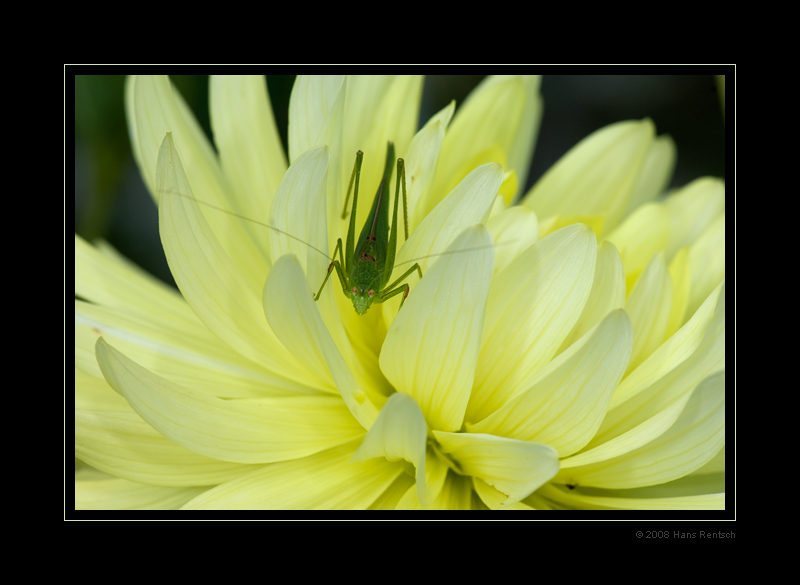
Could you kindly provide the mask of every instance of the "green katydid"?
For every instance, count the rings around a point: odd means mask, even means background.
[[[408,270],[390,284],[384,286],[391,276],[394,267],[397,242],[397,226],[398,207],[401,184],[404,207],[405,235],[408,239],[407,204],[404,159],[397,158],[397,175],[391,234],[388,223],[388,205],[384,205],[384,196],[387,192],[395,161],[393,143],[388,143],[384,174],[375,196],[372,207],[355,247],[354,242],[356,215],[363,151],[358,151],[348,190],[343,213],[344,218],[351,190],[353,191],[353,201],[344,256],[342,238],[338,239],[327,273],[314,299],[318,300],[334,268],[341,283],[344,294],[352,300],[354,308],[359,315],[364,315],[373,303],[381,303],[403,292],[400,309],[410,291],[409,284],[399,284],[416,270],[421,278],[423,274],[418,263],[414,263]]]

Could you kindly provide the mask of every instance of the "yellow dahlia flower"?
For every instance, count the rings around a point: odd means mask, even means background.
[[[180,294],[139,270],[102,243],[92,245],[76,237],[75,508],[250,509],[717,509],[724,507],[724,184],[705,177],[660,200],[676,156],[670,139],[657,137],[651,120],[621,122],[599,130],[576,145],[512,207],[530,158],[543,106],[536,77],[488,77],[457,110],[451,103],[416,131],[422,81],[419,77],[298,77],[291,97],[288,163],[281,148],[262,78],[211,78],[210,99],[215,152],[166,78],[129,78],[126,103],[133,150],[146,184],[159,206],[161,239]],[[341,213],[356,150],[364,151],[361,202],[375,194],[389,140],[405,160],[411,234],[398,250],[395,276],[418,260],[424,277],[411,276],[411,293],[398,313],[399,296],[359,317],[334,277],[316,303],[312,297],[325,275],[334,244],[348,229]],[[364,225],[369,205],[361,203],[356,225]]]

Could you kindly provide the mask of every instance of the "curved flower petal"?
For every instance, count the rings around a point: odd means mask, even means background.
[[[663,205],[655,203],[649,203],[640,207],[624,220],[606,239],[616,246],[623,261],[628,291],[632,289],[654,255],[666,247],[670,232],[670,221],[669,214]]]
[[[75,510],[175,510],[204,491],[206,487],[170,487],[147,485],[114,477],[92,469],[84,469],[75,471]]]
[[[677,192],[672,194],[664,201],[664,205],[670,216],[670,238],[666,251],[669,258],[673,257],[679,248],[690,245],[698,239],[708,227],[724,213],[725,207],[725,186],[723,181],[717,178],[703,177],[688,184]]]
[[[417,401],[430,427],[435,429],[456,430],[461,426],[472,386],[480,342],[487,294],[492,273],[493,255],[490,236],[482,225],[466,229],[447,250],[475,249],[470,254],[452,254],[441,257],[419,282],[389,329],[380,356],[380,365],[387,378],[398,391],[410,394]]]
[[[629,372],[636,367],[658,347],[662,344],[668,323],[672,304],[672,285],[668,270],[664,263],[663,253],[657,253],[652,259],[635,286],[627,300],[625,308],[630,317],[634,327],[634,347],[628,367]]]
[[[583,140],[574,147],[549,169],[545,174],[523,198],[522,204],[530,206],[544,222],[555,215],[561,218],[553,229],[579,221],[587,222],[599,236],[615,228],[633,195],[638,179],[654,138],[654,125],[650,119],[639,121],[626,121],[604,127]]]
[[[235,211],[245,217],[264,220],[267,216],[279,184],[287,168],[287,163],[273,114],[264,78],[260,76],[231,75],[227,76],[211,76],[209,91],[210,118],[215,143],[219,153],[220,165],[231,191],[236,207]],[[262,255],[266,255],[268,249],[265,245],[269,232],[250,224],[245,224],[252,237],[261,244]]]
[[[270,232],[270,256],[272,265],[283,255],[294,253],[307,277],[309,288],[318,287],[317,278],[327,272],[330,254],[327,246],[326,207],[325,195],[326,191],[328,154],[325,146],[311,149],[298,156],[289,168],[279,185],[270,214],[270,225],[277,229]]]
[[[309,149],[325,145],[337,145],[341,138],[337,133],[342,121],[345,93],[345,76],[337,75],[313,76],[299,75],[296,79],[291,94],[289,106],[289,120],[288,143],[289,159],[290,163]]]
[[[445,474],[444,480],[437,496],[427,509],[434,510],[464,510],[475,509],[476,500],[472,491],[472,483],[470,478],[450,471]],[[398,510],[413,510],[422,509],[416,498],[416,491],[411,487],[397,505]]]
[[[625,454],[647,444],[667,431],[675,423],[692,394],[688,393],[637,426],[622,434],[598,446],[562,460],[562,470],[569,468],[608,460]]]
[[[129,76],[126,81],[126,111],[133,152],[145,184],[152,195],[156,196],[156,169],[158,154],[166,133],[171,132],[175,134],[178,148],[183,153],[185,165],[193,179],[192,186],[200,199],[217,205],[225,203],[221,195],[224,179],[212,148],[190,110],[178,93],[174,91],[167,76]]]
[[[725,493],[719,494],[708,494],[693,496],[657,498],[626,498],[596,497],[577,495],[575,499],[585,507],[591,505],[611,509],[642,510],[725,510]]]
[[[506,505],[511,505],[526,497],[554,476],[559,470],[558,452],[550,446],[540,443],[505,438],[486,434],[433,432],[443,452],[450,455],[464,473],[481,479],[507,496]]]
[[[533,510],[534,508],[522,502],[508,503],[509,497],[479,478],[473,476],[473,486],[476,492],[486,506],[492,510]]]
[[[518,256],[529,247],[538,241],[539,228],[537,215],[530,209],[519,205],[507,209],[490,217],[486,224],[496,244],[495,255],[495,265],[494,271],[497,275],[503,270]]]
[[[677,156],[675,143],[669,135],[663,135],[655,138],[649,149],[626,212],[630,213],[639,207],[653,200],[665,191],[672,177]]]
[[[149,274],[131,262],[125,259],[107,244],[102,242],[92,245],[75,235],[75,296],[101,306],[124,309],[128,315],[147,323],[158,324],[166,322],[200,335],[208,332],[198,319],[184,299],[175,289]]]
[[[627,375],[617,389],[612,402],[612,408],[616,407],[645,389],[656,380],[660,379],[683,362],[693,356],[703,340],[706,332],[715,314],[718,300],[722,288],[721,284],[714,293],[708,297],[703,305],[683,327],[649,355],[647,359]]]
[[[614,400],[598,432],[587,447],[592,448],[619,436],[654,416],[688,393],[705,378],[725,368],[725,288],[722,284],[717,299],[711,299],[709,308],[714,310],[713,317],[707,327],[702,326],[703,319],[687,324],[687,333],[692,337],[698,335],[702,337],[696,350],[687,356],[680,345],[674,347],[668,346],[667,353],[675,351],[674,355],[664,358],[674,360],[661,368],[655,362],[642,364],[641,377],[636,370],[627,377],[635,376],[628,387],[627,379],[622,383],[623,399]],[[652,374],[652,378],[645,377],[649,370]],[[690,339],[686,343],[695,343]]]
[[[285,347],[300,358],[305,367],[321,374],[331,376],[340,395],[355,419],[366,429],[370,428],[378,414],[372,399],[380,399],[371,388],[360,388],[328,331],[318,310],[314,305],[306,279],[295,256],[287,255],[279,259],[268,276],[263,295],[263,305],[267,320]]]
[[[542,113],[542,100],[539,94],[540,76],[492,76],[486,78],[467,98],[457,113],[443,143],[434,192],[448,194],[474,167],[492,161],[502,165],[506,171],[514,171],[517,177],[517,184],[524,185]],[[510,192],[509,203],[515,193]]]
[[[609,314],[596,328],[547,365],[531,383],[530,387],[512,398],[492,414],[477,424],[466,424],[469,432],[488,433],[528,441],[544,442],[556,449],[562,458],[573,453],[587,444],[600,426],[614,391],[623,375],[633,345],[633,331],[630,321],[624,311],[618,309]]]
[[[424,276],[433,263],[438,260],[439,254],[447,249],[460,233],[469,227],[486,221],[502,181],[502,169],[498,164],[490,163],[473,170],[424,220],[398,252],[396,260],[394,275],[398,275],[399,267],[406,266],[411,262],[416,261],[420,264]]]
[[[427,500],[427,507],[422,505],[418,497],[419,487],[410,486],[396,504],[394,510],[447,509],[444,503],[449,496],[446,494],[441,498],[442,491],[447,481],[452,463],[444,460],[444,456],[435,452],[433,448],[428,447],[426,451],[425,466],[425,493]]]
[[[256,282],[255,272],[248,277],[223,249],[218,238],[219,233],[212,230],[192,197],[192,192],[170,135],[166,136],[159,154],[158,191],[184,193],[188,197],[161,197],[159,218],[162,241],[172,274],[188,303],[205,324],[230,347],[240,354],[271,371],[289,378],[296,377],[303,369],[293,356],[284,349],[265,322],[261,305],[261,291],[266,268]],[[306,378],[309,384],[318,384],[321,380],[312,375]]]
[[[578,322],[562,344],[558,354],[562,352],[593,328],[613,310],[625,307],[626,289],[623,264],[620,256],[614,245],[610,241],[605,241],[598,246],[594,278],[590,293]]]
[[[649,443],[617,458],[563,470],[563,478],[569,478],[566,483],[607,488],[633,488],[665,483],[684,476],[699,468],[712,459],[724,444],[725,423],[724,402],[724,371],[708,377],[696,387],[676,422],[664,433]]]
[[[259,463],[297,458],[350,441],[364,432],[336,396],[311,396],[246,400],[224,400],[195,392],[154,375],[112,348],[101,338],[97,344],[97,358],[106,380],[117,391],[123,394],[137,413],[164,436],[194,452],[224,461],[243,463]]]
[[[618,509],[647,510],[721,510],[725,508],[725,494],[710,492],[706,490],[699,494],[683,495],[664,495],[656,497],[645,494],[659,486],[624,490],[599,490],[594,488],[570,487],[562,487],[557,484],[547,484],[525,501],[530,501],[536,498],[538,502],[549,503],[553,508],[564,509],[611,510]],[[612,496],[602,495],[595,495],[600,493],[616,494]],[[618,495],[626,493],[635,494],[630,496]]]
[[[585,225],[576,224],[549,235],[527,249],[505,270],[494,279],[487,304],[485,325],[475,383],[466,416],[469,421],[476,422],[489,415],[520,390],[525,381],[553,358],[556,352],[579,318],[589,294],[594,276],[597,246],[594,235]]]
[[[76,356],[86,372],[101,377],[95,354],[95,347],[98,337],[103,337],[119,351],[149,371],[177,383],[218,398],[255,398],[320,393],[317,388],[301,384],[295,380],[276,376],[232,351],[206,329],[182,328],[166,319],[160,326],[129,317],[127,313],[92,304],[75,301]]]
[[[265,257],[258,245],[264,238],[253,239],[253,223],[245,221],[233,214],[241,206],[233,199],[237,192],[231,192],[210,144],[178,92],[174,90],[166,76],[132,77],[127,80],[126,107],[133,151],[145,183],[158,204],[164,198],[195,198],[203,204],[203,211],[213,233],[230,258],[230,262],[243,277],[251,280],[251,288],[259,288],[268,269]],[[165,135],[169,133],[174,136],[174,148],[182,154],[182,168],[190,189],[176,190],[174,184],[162,184],[162,189],[158,190],[158,162]],[[263,212],[250,218],[254,220],[266,216],[266,207]]]
[[[116,413],[133,413],[132,409],[124,398],[113,390],[107,383],[98,369],[98,377],[80,370],[76,363],[75,374],[75,410],[85,410],[93,412]]]
[[[221,485],[205,492],[184,506],[185,510],[200,509],[295,509],[311,510],[332,509],[365,509],[371,506],[403,471],[403,465],[378,458],[362,462],[349,462],[355,447],[351,443],[302,459],[270,464],[245,476]]]
[[[686,311],[689,299],[691,283],[691,276],[689,264],[688,248],[681,248],[670,263],[669,268],[669,273],[672,285],[672,300],[670,313],[664,338],[668,339],[686,323]]]
[[[455,110],[455,102],[453,101],[429,119],[423,128],[419,130],[412,140],[406,159],[406,167],[409,228],[413,233],[421,222],[435,206],[440,199],[436,197],[430,197],[441,147],[446,131]]]
[[[415,479],[410,474],[406,473],[401,473],[383,493],[368,506],[367,510],[393,510],[398,509],[399,502],[409,493],[414,494]]]
[[[430,505],[429,497],[426,488],[425,464],[426,456],[427,426],[422,412],[412,396],[401,393],[395,393],[386,401],[377,418],[351,461],[363,461],[376,457],[385,457],[390,461],[403,459],[413,464],[416,469],[416,482],[418,499],[422,506]]]
[[[252,470],[252,466],[219,460],[195,453],[176,444],[159,433],[137,415],[132,413],[92,412],[75,409],[75,456],[93,467],[118,477],[150,485],[171,486],[197,486],[216,485],[248,473]]]
[[[689,269],[691,274],[690,297],[687,304],[686,315],[692,315],[707,297],[719,284],[725,277],[725,214],[723,213],[713,221],[698,239],[689,248]]]

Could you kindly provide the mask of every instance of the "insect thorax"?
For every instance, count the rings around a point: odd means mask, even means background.
[[[360,291],[366,292],[370,290],[377,292],[381,290],[382,284],[382,272],[378,269],[377,265],[374,261],[364,260],[355,261],[350,277],[351,289],[356,288]]]

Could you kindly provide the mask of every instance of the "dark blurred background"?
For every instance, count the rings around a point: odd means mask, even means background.
[[[677,146],[677,164],[671,187],[680,187],[700,176],[709,175],[723,177],[725,172],[725,135],[719,81],[712,75],[544,75],[541,87],[544,103],[544,114],[525,191],[555,162],[576,143],[592,132],[610,123],[628,119],[653,118],[658,134],[670,133]],[[168,283],[173,283],[159,242],[157,211],[140,178],[131,153],[125,120],[122,76],[77,75],[75,79],[75,232],[88,239],[104,238],[127,257]],[[425,83],[419,125],[454,98],[459,105],[484,76],[427,76]],[[210,137],[207,76],[171,76],[172,80]],[[267,76],[272,105],[285,148],[289,97],[295,76]]]

